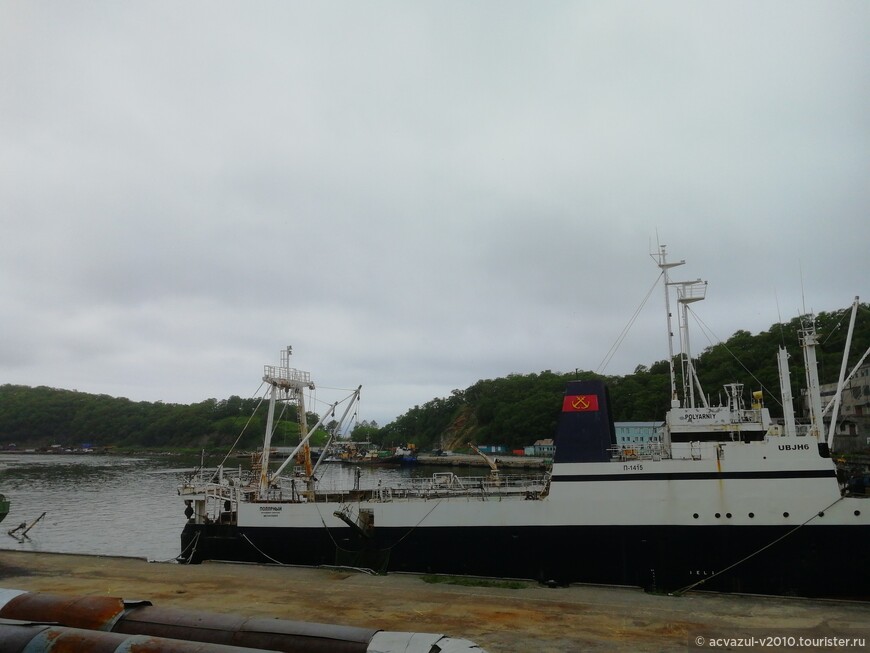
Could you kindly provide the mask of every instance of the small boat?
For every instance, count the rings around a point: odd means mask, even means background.
[[[388,450],[373,449],[359,456],[350,458],[346,462],[350,464],[361,465],[398,465],[401,460],[401,456],[397,456],[394,451]]]
[[[416,451],[412,448],[400,447],[396,447],[391,449],[373,449],[360,456],[347,458],[344,462],[351,464],[390,466],[407,465],[412,465],[417,463],[417,456]]]
[[[395,447],[395,454],[399,460],[399,464],[405,466],[416,465],[418,461],[416,448],[412,445],[404,447]]]
[[[258,473],[231,477],[220,467],[216,483],[206,475],[178,488],[186,505],[179,560],[190,564],[212,559],[306,565],[344,566],[377,570],[526,578],[554,584],[585,583],[635,585],[656,592],[681,593],[694,588],[718,591],[820,597],[870,599],[870,566],[861,543],[870,540],[870,500],[850,493],[838,480],[823,417],[815,351],[818,341],[814,319],[806,319],[799,335],[805,363],[810,411],[808,428],[795,423],[785,347],[778,354],[784,423],[775,423],[759,394],[744,404],[742,385],[729,384],[721,406],[708,401],[693,366],[688,337],[687,306],[702,298],[706,288],[698,282],[670,283],[668,273],[673,266],[662,247],[657,259],[665,283],[671,389],[661,440],[641,446],[617,444],[607,387],[599,380],[578,380],[567,383],[557,428],[552,469],[538,474],[506,475],[493,459],[489,476],[470,478],[447,473],[380,483],[376,487],[320,488],[313,472],[305,482],[283,476],[284,466],[269,472],[269,428]],[[272,386],[272,411],[278,392],[299,402],[311,382],[308,373],[288,367],[267,367],[263,379]],[[674,372],[670,297],[675,288],[679,312],[681,386]]]

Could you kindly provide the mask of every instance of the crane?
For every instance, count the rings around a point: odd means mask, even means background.
[[[498,478],[499,472],[497,460],[492,458],[484,453],[474,444],[469,442],[468,446],[472,448],[474,452],[481,456],[486,462],[490,468],[491,472],[491,476],[494,478]]]

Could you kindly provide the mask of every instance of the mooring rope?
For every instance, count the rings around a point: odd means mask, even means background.
[[[670,593],[675,596],[680,596],[700,585],[734,568],[759,554],[788,537],[815,519],[845,498],[842,496],[822,510],[818,512],[802,523],[796,526],[786,533],[725,568],[713,574],[694,583]]]
[[[281,566],[285,566],[285,564],[273,558],[264,552],[260,549],[248,538],[246,534],[242,533],[241,536],[261,555],[266,558],[270,561]]]
[[[443,499],[439,499],[431,509],[411,528],[397,541],[384,549],[377,549],[380,553],[389,552],[403,541],[418,527],[425,521],[428,517],[440,504]],[[323,526],[330,538],[336,550],[341,552],[354,554],[360,552],[343,548],[339,545],[328,527],[316,501],[315,500],[314,505]],[[375,575],[378,573],[373,569],[339,565],[332,565],[328,566],[324,565],[325,567],[343,569],[349,569],[357,571],[363,571]]]
[[[185,564],[189,564],[195,552],[197,544],[201,534],[201,531],[197,531],[194,538],[186,548],[181,551],[179,555],[169,559],[155,562],[162,563],[166,563],[183,559]],[[187,550],[192,547],[193,549],[190,554],[185,560],[184,556]]]
[[[242,534],[242,536],[259,554],[275,564],[281,566],[293,566],[279,561],[273,558],[264,552],[251,541],[246,534]],[[374,571],[370,569],[349,566],[333,565],[322,565],[322,567],[330,569],[347,569],[367,573],[371,575],[375,575]]]
[[[346,549],[340,546],[335,539],[328,526],[326,525],[325,520],[320,510],[317,502],[315,500],[314,505],[323,526],[330,538],[336,550],[348,553],[357,553],[357,551]],[[374,570],[368,569],[367,571],[374,573]],[[359,569],[355,567],[347,567],[353,569]],[[365,568],[358,568],[361,570],[365,570]]]
[[[391,550],[398,545],[405,539],[425,521],[428,517],[440,504],[443,498],[438,500],[435,504],[423,517],[419,522],[410,529],[396,542],[390,546],[387,550]]]

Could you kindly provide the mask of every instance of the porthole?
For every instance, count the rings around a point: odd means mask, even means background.
[[[749,518],[754,518],[754,514],[755,513],[751,512],[747,514]]]
[[[860,510],[855,510],[854,513],[855,516],[860,516]]]
[[[722,517],[721,516],[721,514],[717,512],[716,514],[715,512],[715,517],[718,518]]]
[[[699,514],[698,513],[694,513],[693,516],[694,519],[698,519],[699,518]],[[859,511],[856,511],[856,515],[857,513]]]
[[[729,518],[729,520],[732,516],[733,515],[729,512],[730,513],[726,513],[726,518]]]
[[[823,511],[819,511],[821,512],[818,512],[818,516],[820,517],[824,517],[824,513],[825,514]]]
[[[783,515],[783,517],[787,518],[789,517],[789,513],[788,512],[784,512]]]

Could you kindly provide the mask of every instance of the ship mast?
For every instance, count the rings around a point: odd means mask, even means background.
[[[809,407],[810,426],[809,434],[815,437],[819,442],[823,442],[823,420],[818,373],[818,367],[815,348],[818,344],[818,338],[815,325],[815,317],[811,315],[802,316],[802,327],[800,333],[800,341],[804,355],[806,379],[806,390]]]
[[[842,393],[845,381],[845,377],[857,312],[860,297],[856,296],[853,302],[850,322],[838,379],[838,384],[833,403],[833,408],[830,423],[830,427],[827,442],[829,450],[833,450],[833,445]]]
[[[801,316],[801,327],[799,338],[804,357],[806,380],[806,395],[810,421],[809,434],[817,438],[820,443],[826,443],[829,451],[833,451],[833,443],[836,432],[838,412],[844,386],[862,364],[870,349],[862,356],[849,376],[845,376],[859,300],[857,295],[854,300],[836,391],[831,401],[823,410],[822,406],[817,359],[815,349],[818,344],[818,336],[816,331],[815,316],[811,314]],[[778,359],[780,381],[784,413],[786,435],[794,435],[796,430],[793,411],[787,360],[788,356],[784,347],[780,347]],[[833,407],[827,439],[824,432],[824,415]]]
[[[268,468],[270,455],[271,441],[274,429],[274,413],[279,391],[283,393],[286,401],[295,401],[302,431],[303,442],[307,442],[307,425],[305,419],[304,389],[308,388],[313,390],[315,386],[310,377],[310,373],[290,368],[289,361],[292,352],[292,345],[280,352],[280,366],[265,365],[263,381],[271,385],[270,401],[262,454],[258,496],[262,499],[267,498],[271,481]]]
[[[669,285],[670,285],[668,273],[669,269],[685,264],[685,260],[671,263],[667,262],[666,245],[660,245],[658,254],[651,254],[658,266],[662,271],[664,282],[665,305],[667,320],[668,346],[668,360],[670,376],[671,394],[671,407],[674,408],[681,406],[679,400],[676,389],[676,383],[674,363],[672,316],[670,308],[670,294]]]
[[[360,384],[351,396],[348,404],[341,418],[332,430],[326,443],[323,447],[321,456],[319,457],[312,470],[308,475],[310,479],[314,478],[314,475],[325,458],[333,441],[338,434],[350,412],[358,403],[362,386]]]
[[[789,356],[785,347],[780,345],[777,359],[783,410],[784,426],[784,432],[786,436],[792,437],[796,435],[796,430],[789,369],[787,360]]]
[[[683,364],[684,400],[690,408],[695,408],[695,390],[696,386],[704,408],[709,406],[693,365],[689,335],[688,314],[688,304],[704,300],[706,291],[706,283],[700,279],[688,282],[679,282],[672,284],[676,287],[680,314],[681,348],[683,353],[682,366]]]
[[[675,286],[680,310],[678,317],[681,342],[681,372],[683,379],[683,407],[695,407],[695,387],[698,391],[702,402],[706,408],[707,402],[692,363],[688,324],[688,304],[703,300],[705,296],[707,283],[699,279],[687,282],[671,282],[668,273],[671,268],[685,264],[685,260],[674,262],[667,262],[666,245],[660,245],[658,253],[651,255],[663,273],[668,336],[668,358],[671,386],[671,408],[677,408],[681,406],[677,392],[674,359],[672,315],[670,307],[670,288]]]

